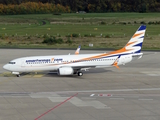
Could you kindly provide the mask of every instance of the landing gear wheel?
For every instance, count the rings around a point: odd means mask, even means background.
[[[15,76],[20,77],[19,73],[18,75]]]
[[[83,76],[83,73],[82,72],[78,72],[78,76]]]

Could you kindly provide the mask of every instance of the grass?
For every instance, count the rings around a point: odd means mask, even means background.
[[[81,44],[82,48],[89,48],[88,45],[90,43],[94,44],[93,48],[113,48],[117,49],[124,46],[140,25],[141,22],[146,22],[144,23],[160,21],[159,13],[94,13],[80,14],[72,13],[70,14],[55,15],[49,14],[42,14],[20,15],[10,15],[0,16],[0,47],[11,47],[20,48],[18,47],[27,48],[77,48],[78,45]],[[152,25],[147,25],[147,29],[145,38],[143,46],[143,49],[160,49],[160,43],[159,39],[160,35],[160,24],[150,24]],[[45,35],[50,36],[54,36],[58,38],[62,38],[64,41],[68,40],[66,36],[70,36],[73,34],[77,34],[80,36],[75,38],[73,37],[69,38],[73,41],[72,44],[67,44],[67,43],[50,45],[42,44],[44,34]],[[100,24],[104,22],[106,24]]]

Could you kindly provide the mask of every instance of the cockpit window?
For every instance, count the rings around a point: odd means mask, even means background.
[[[17,62],[9,62],[9,64],[15,64]]]

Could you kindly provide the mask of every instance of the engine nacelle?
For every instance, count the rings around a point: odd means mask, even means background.
[[[72,75],[74,72],[73,68],[69,67],[63,67],[58,69],[58,74],[61,75]]]

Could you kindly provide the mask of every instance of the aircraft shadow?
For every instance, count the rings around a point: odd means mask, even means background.
[[[68,75],[60,76],[56,73],[58,72],[52,71],[48,72],[36,72],[38,73],[32,72],[25,72],[20,74],[20,77],[66,77],[79,78],[83,78],[83,76],[81,77],[76,74],[72,75]],[[91,69],[87,71],[82,71],[83,73],[83,75],[88,74],[94,74],[103,73],[114,72],[111,70],[107,70],[103,68],[98,68],[96,69]],[[17,76],[10,73],[5,73],[3,74],[2,72],[1,76],[4,77],[15,77]]]
[[[100,73],[113,72],[112,70],[107,70],[102,68],[99,68],[95,69],[91,69],[88,71],[83,71],[83,75],[88,74],[96,74]],[[81,77],[76,74],[74,75],[68,75],[60,76],[56,74],[58,73],[54,72],[50,72],[46,74],[45,77],[70,77],[74,78],[72,77],[77,78],[81,78],[84,76]]]

